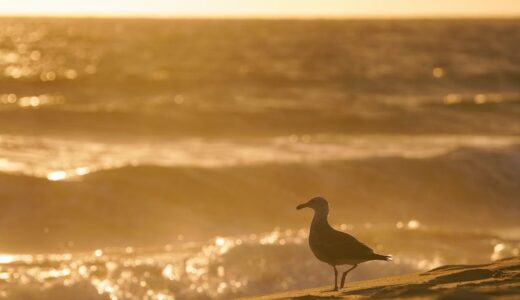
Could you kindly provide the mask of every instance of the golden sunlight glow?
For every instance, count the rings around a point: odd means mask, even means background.
[[[217,238],[216,239],[215,244],[218,246],[223,246],[225,243],[226,242],[224,238],[220,237],[219,237]]]
[[[53,181],[58,181],[66,179],[67,175],[68,174],[64,171],[53,171],[55,172],[51,172],[47,175],[47,179]]]
[[[74,172],[75,172],[76,175],[81,176],[85,175],[89,173],[90,173],[90,169],[87,167],[78,167],[80,168],[76,168]]]
[[[10,255],[0,255],[0,264],[8,264],[14,261],[14,256]]]
[[[279,17],[311,17],[315,16],[328,17],[353,16],[489,16],[519,15],[520,11],[520,2],[516,0],[459,0],[455,1],[447,0],[428,1],[424,0],[302,0],[252,0],[248,1],[236,0],[196,0],[192,1],[148,0],[135,0],[131,1],[115,0],[93,0],[84,2],[64,0],[21,0],[4,2],[0,10],[0,15],[16,15],[105,16],[180,16],[233,17],[256,16]]]

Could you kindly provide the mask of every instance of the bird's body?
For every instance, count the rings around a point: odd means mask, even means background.
[[[345,265],[343,264],[354,265],[363,262],[380,258],[379,255],[375,254],[372,249],[360,242],[352,236],[346,233],[334,229],[325,221],[316,220],[316,216],[311,225],[309,236],[309,246],[316,257],[320,260],[331,265]]]
[[[337,271],[336,266],[341,265],[351,265],[354,267],[343,273],[341,287],[343,287],[347,273],[355,268],[359,264],[367,261],[376,260],[391,260],[391,257],[374,253],[372,249],[365,245],[349,234],[336,230],[328,223],[328,215],[329,211],[327,201],[323,198],[317,197],[312,199],[308,202],[299,206],[298,209],[309,207],[314,209],[314,216],[311,225],[309,235],[309,245],[313,253],[319,260],[333,266],[335,273],[335,290],[337,290]]]

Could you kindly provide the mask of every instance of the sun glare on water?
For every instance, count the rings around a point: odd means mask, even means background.
[[[13,262],[14,260],[14,256],[10,255],[0,255],[0,264],[8,264]]]
[[[67,171],[61,170],[53,171],[48,173],[47,175],[47,179],[51,181],[59,181],[68,179],[72,177],[83,176],[89,174],[91,170],[87,167],[79,167],[72,170]]]
[[[47,178],[48,180],[53,181],[59,181],[63,180],[67,178],[67,174],[65,171],[61,171],[55,171],[48,173]]]

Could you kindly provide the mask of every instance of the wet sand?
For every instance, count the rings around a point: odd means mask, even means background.
[[[265,300],[270,299],[370,299],[374,298],[381,299],[504,299],[518,299],[520,295],[520,257],[514,257],[497,261],[491,264],[477,265],[446,265],[426,272],[371,280],[347,283],[346,288],[337,292],[331,291],[332,286],[301,290],[256,297],[247,299]]]

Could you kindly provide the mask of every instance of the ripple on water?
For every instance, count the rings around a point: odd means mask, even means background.
[[[330,279],[330,269],[315,260],[304,241],[308,234],[306,229],[275,229],[270,232],[237,236],[221,236],[195,246],[191,242],[189,247],[182,243],[157,247],[129,247],[97,249],[90,252],[74,253],[22,255],[16,254],[0,254],[0,293],[7,297],[21,288],[43,292],[56,287],[71,287],[81,284],[88,284],[100,295],[106,295],[113,299],[181,299],[206,297],[218,299],[269,292],[286,288],[299,288],[302,284],[325,285]],[[419,255],[395,250],[393,263],[382,268],[377,262],[365,265],[352,277],[359,279],[393,275],[415,271],[425,271],[447,263],[464,263],[459,259],[454,261],[438,251],[428,253],[415,250]],[[493,240],[492,258],[497,258],[513,254],[519,249],[520,245],[500,240]],[[415,244],[430,249],[441,249],[436,247],[438,232],[432,231],[430,236],[426,227],[420,235],[423,239]],[[479,248],[490,235],[483,234],[480,240],[472,236],[467,240]],[[378,251],[388,253],[387,242],[376,243]],[[358,226],[357,235],[368,231],[362,226]],[[459,253],[469,249],[452,249]],[[374,224],[370,232],[378,229]],[[374,236],[381,236],[380,232],[374,232]],[[407,242],[407,248],[414,246]],[[469,243],[462,242],[465,248]],[[395,232],[392,239],[399,235]],[[462,236],[455,233],[459,240]],[[396,241],[396,245],[404,244]]]

